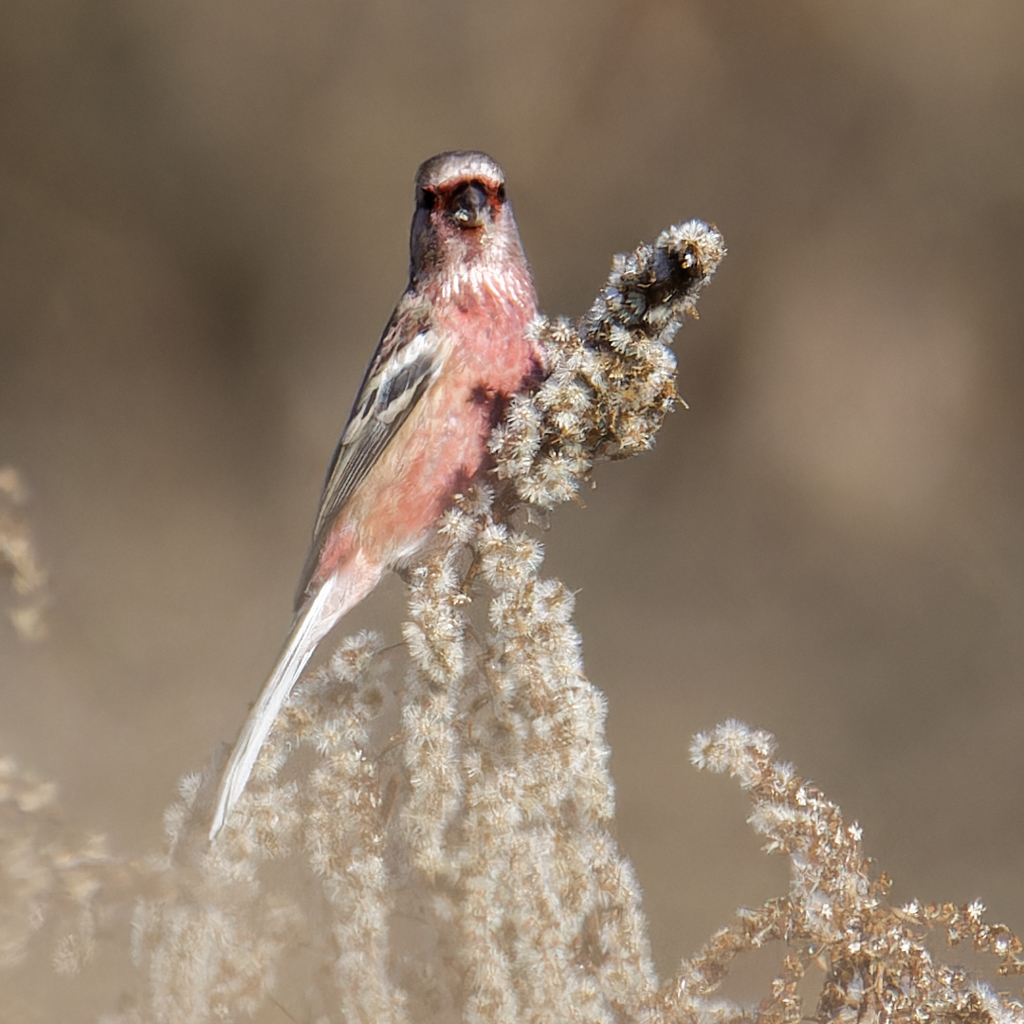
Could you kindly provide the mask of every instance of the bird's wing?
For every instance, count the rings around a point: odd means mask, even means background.
[[[428,315],[418,310],[403,310],[401,303],[392,316],[368,368],[348,421],[330,463],[320,501],[310,554],[302,576],[297,605],[304,599],[306,588],[315,571],[321,548],[331,525],[437,376],[442,364],[439,340]]]

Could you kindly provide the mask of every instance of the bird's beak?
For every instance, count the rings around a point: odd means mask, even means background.
[[[452,212],[452,218],[461,229],[470,229],[482,227],[489,208],[486,195],[483,189],[475,183],[470,182],[462,186],[455,194]]]

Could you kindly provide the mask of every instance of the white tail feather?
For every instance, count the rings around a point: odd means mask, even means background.
[[[224,825],[232,810],[247,785],[255,762],[282,705],[307,664],[317,645],[348,610],[360,601],[375,585],[380,576],[379,570],[360,580],[360,574],[332,575],[300,609],[280,656],[268,680],[245,722],[221,777],[209,836],[212,841]]]

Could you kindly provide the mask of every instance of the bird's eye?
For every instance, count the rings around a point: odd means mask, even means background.
[[[496,195],[499,201],[503,203],[506,197],[505,186],[506,185],[502,184],[497,187]]]
[[[421,190],[419,206],[427,210],[432,210],[436,204],[437,196],[435,192],[425,189]]]

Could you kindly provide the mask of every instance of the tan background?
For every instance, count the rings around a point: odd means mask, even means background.
[[[546,538],[549,568],[575,588],[589,674],[608,695],[620,838],[644,885],[659,966],[667,972],[734,909],[783,891],[785,862],[760,856],[736,787],[687,766],[688,736],[732,716],[777,733],[784,753],[865,826],[867,848],[895,878],[899,897],[986,901],[992,915],[1023,931],[1024,635],[1024,353],[1024,7],[1016,0],[792,0],[788,2],[303,0],[20,0],[0,6],[0,463],[18,466],[34,492],[28,511],[51,580],[50,640],[28,648],[0,624],[0,747],[59,783],[71,820],[134,854],[157,844],[176,780],[233,735],[283,636],[324,469],[366,361],[405,279],[412,178],[419,161],[443,148],[483,147],[504,165],[545,310],[581,313],[605,275],[611,254],[692,215],[717,223],[732,252],[677,344],[688,411],[672,415],[653,454],[600,470],[586,510],[561,510]],[[394,619],[402,587],[394,580],[352,617],[352,626]]]

